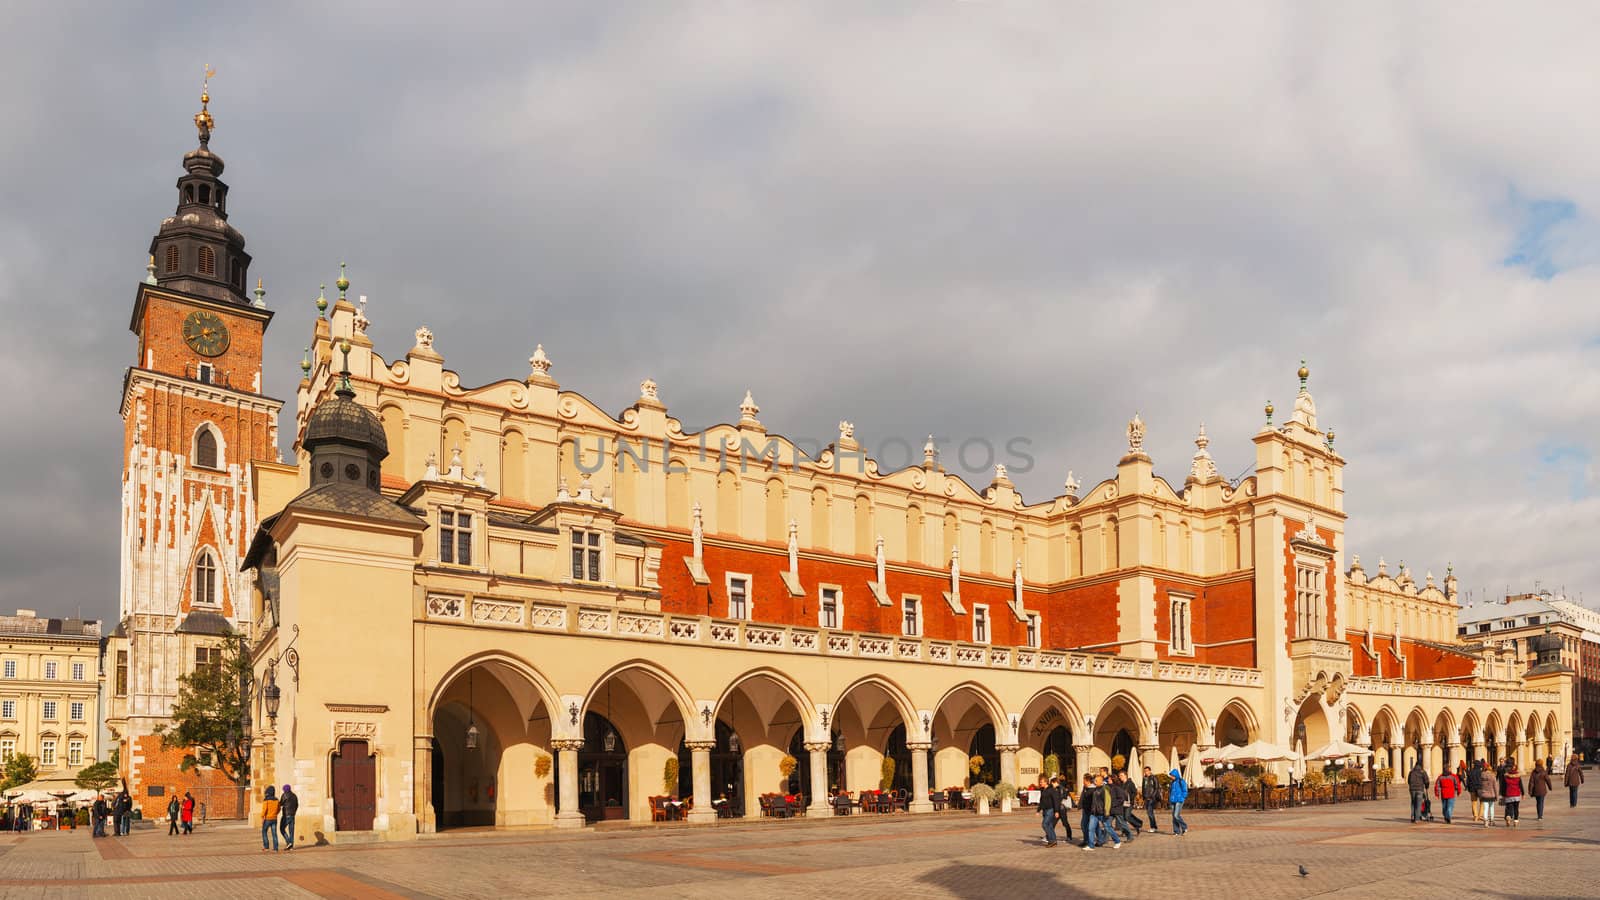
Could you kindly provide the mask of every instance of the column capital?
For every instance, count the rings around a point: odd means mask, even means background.
[[[914,752],[919,751],[926,751],[930,750],[932,746],[931,742],[908,742],[906,745],[909,750]]]
[[[995,744],[997,752],[1005,753],[1009,752],[1013,753],[1020,749],[1020,744]]]
[[[693,752],[709,752],[714,749],[716,745],[715,741],[685,741],[684,745]]]
[[[569,751],[573,752],[582,751],[585,742],[581,739],[553,739],[551,743],[552,748],[560,752],[564,752]]]
[[[833,744],[830,740],[826,742],[804,742],[803,747],[809,753],[817,753],[826,752],[832,749]]]
[[[1137,750],[1142,753],[1159,751],[1160,747],[1156,744],[1141,744],[1137,746]]]
[[[1074,744],[1073,747],[1074,751],[1080,753],[1087,753],[1094,749],[1094,744]]]

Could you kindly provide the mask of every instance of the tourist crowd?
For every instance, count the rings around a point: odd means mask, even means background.
[[[1493,826],[1498,811],[1503,827],[1519,827],[1523,799],[1529,797],[1534,799],[1536,819],[1544,818],[1547,797],[1553,786],[1553,758],[1535,762],[1533,771],[1524,775],[1515,760],[1503,760],[1492,768],[1487,760],[1460,761],[1455,770],[1442,772],[1437,778],[1432,778],[1419,760],[1408,774],[1407,781],[1411,802],[1410,814],[1412,824],[1434,820],[1431,808],[1431,798],[1440,800],[1442,824],[1453,824],[1456,800],[1465,795],[1469,799],[1474,823],[1481,822],[1485,828]],[[1565,768],[1561,782],[1568,790],[1570,807],[1576,807],[1579,787],[1584,781],[1580,760],[1574,755]]]

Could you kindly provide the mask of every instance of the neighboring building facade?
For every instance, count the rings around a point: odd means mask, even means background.
[[[0,767],[14,755],[22,752],[34,757],[41,777],[54,774],[72,774],[99,759],[98,725],[100,718],[97,671],[101,624],[91,620],[39,617],[34,610],[20,609],[14,616],[0,616]]]
[[[1499,648],[1514,655],[1519,666],[1531,667],[1537,664],[1530,643],[1531,639],[1547,632],[1561,637],[1561,661],[1576,672],[1573,696],[1574,748],[1591,757],[1600,747],[1600,613],[1560,595],[1539,592],[1510,595],[1500,601],[1476,604],[1461,608],[1458,635],[1462,640]]]
[[[181,771],[182,751],[162,749],[156,730],[168,723],[181,676],[217,659],[219,643],[248,628],[249,577],[239,570],[244,548],[257,525],[251,473],[258,462],[277,460],[277,419],[282,403],[261,394],[262,336],[271,317],[258,284],[253,300],[245,294],[249,262],[242,235],[228,221],[228,187],[220,178],[224,162],[208,148],[212,123],[204,95],[196,120],[201,145],[184,156],[175,214],[163,221],[151,244],[147,278],[136,290],[130,327],[138,339],[135,360],[124,381],[120,407],[124,425],[119,622],[106,646],[107,725],[121,745],[123,770],[146,815],[164,810],[170,787],[211,787],[219,779],[204,769]]]

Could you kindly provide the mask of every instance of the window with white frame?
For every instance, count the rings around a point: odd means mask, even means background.
[[[12,699],[0,700],[0,719],[16,719],[16,701]]]
[[[7,737],[5,738],[0,738],[0,763],[9,762],[16,752],[16,742],[15,738]]]
[[[439,562],[449,564],[472,565],[472,545],[473,513],[465,511],[441,508],[439,512]]]
[[[987,643],[989,639],[989,610],[987,605],[974,605],[973,609],[972,630],[972,641],[979,643]]]
[[[921,602],[919,598],[911,596],[907,596],[902,599],[903,613],[903,620],[902,631],[905,636],[920,636],[922,632],[921,609]]]
[[[46,661],[44,664],[44,680],[57,680],[58,664],[54,661]]]
[[[81,681],[85,680],[85,664],[81,662],[73,662],[71,665],[72,680],[77,681]]]
[[[1040,617],[1038,613],[1028,613],[1026,620],[1026,646],[1032,648],[1038,648],[1040,645]]]
[[[728,617],[739,620],[748,620],[750,616],[750,603],[749,594],[750,576],[730,573],[727,577]]]
[[[821,587],[820,591],[819,608],[819,626],[826,629],[839,629],[842,618],[840,591],[835,587]]]
[[[571,533],[571,573],[574,580],[597,582],[601,581],[601,560],[602,534],[597,531],[590,531],[574,528]]]
[[[44,738],[41,742],[40,764],[43,766],[54,766],[56,763],[57,749],[57,741],[53,738]]]
[[[217,566],[210,550],[206,549],[201,551],[196,560],[194,568],[193,601],[197,604],[213,606],[218,604],[216,587],[217,579]]]
[[[1191,627],[1191,597],[1174,595],[1170,597],[1169,618],[1169,652],[1174,654],[1193,655]]]
[[[43,720],[56,720],[58,712],[58,705],[57,701],[51,700],[42,701],[41,716]]]
[[[69,716],[71,721],[78,721],[80,722],[85,720],[85,703],[82,701],[73,701],[69,703]]]
[[[1316,561],[1298,561],[1296,567],[1297,626],[1296,631],[1297,638],[1321,638],[1326,636],[1326,630],[1323,623],[1325,615],[1325,591],[1323,567]]]
[[[3,663],[3,678],[17,678],[17,661],[13,659],[6,659]]]
[[[67,760],[68,765],[74,767],[81,767],[83,763],[83,740],[79,739],[69,740]]]

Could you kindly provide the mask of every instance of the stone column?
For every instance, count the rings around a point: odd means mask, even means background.
[[[1152,766],[1152,773],[1156,771],[1153,762],[1153,754],[1157,753],[1160,749],[1158,745],[1139,745],[1137,749],[1136,759],[1130,760],[1128,770],[1130,779],[1134,781],[1135,785],[1139,784],[1142,777],[1142,767],[1148,765]],[[1171,763],[1176,766],[1176,759]]]
[[[1448,765],[1453,772],[1461,761],[1465,760],[1465,745],[1458,740],[1448,745],[1450,759]]]
[[[1081,785],[1083,776],[1088,773],[1090,762],[1090,753],[1093,748],[1093,744],[1075,744],[1073,748],[1075,752],[1076,762],[1075,780],[1072,789],[1077,791]]]
[[[1388,767],[1392,772],[1391,784],[1399,784],[1404,782],[1406,774],[1403,770],[1404,759],[1403,754],[1403,745],[1399,743],[1392,743],[1388,745],[1389,758]]]
[[[827,754],[832,746],[831,742],[808,742],[803,745],[807,752],[810,769],[811,796],[809,799],[808,814],[812,816],[827,815],[830,811],[829,801],[830,793],[830,786],[827,779]]]
[[[433,833],[438,830],[432,800],[432,735],[415,735],[413,750],[413,811],[421,833]]]
[[[1426,771],[1432,776],[1438,773],[1440,764],[1437,745],[1431,741],[1425,741],[1420,744],[1419,756]]]
[[[999,770],[1000,780],[1016,786],[1018,778],[1016,755],[1019,745],[1011,744],[996,745],[997,750],[1000,754],[1000,765]]]
[[[585,743],[580,739],[552,740],[551,745],[557,752],[557,761],[559,785],[559,809],[555,823],[559,828],[576,828],[585,826],[585,818],[579,807],[578,772],[578,753]]]
[[[693,804],[687,816],[688,821],[698,823],[713,822],[716,818],[716,810],[713,804],[714,799],[711,786],[710,753],[716,744],[709,741],[695,741],[684,744],[691,752],[693,795]]]
[[[912,777],[913,786],[911,799],[908,808],[911,813],[924,813],[933,811],[933,805],[929,798],[928,771],[928,756],[931,745],[927,743],[908,743],[907,746],[911,753]]]

